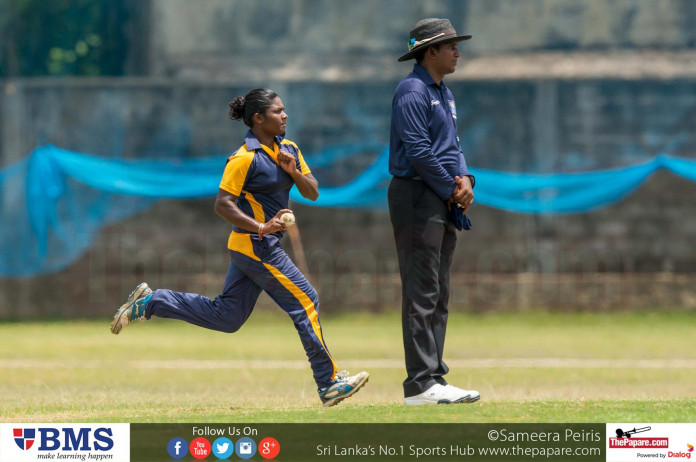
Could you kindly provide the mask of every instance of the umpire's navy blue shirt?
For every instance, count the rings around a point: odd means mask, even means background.
[[[415,64],[412,72],[398,84],[393,100],[390,144],[389,173],[395,176],[410,178],[419,177],[424,181],[444,200],[449,199],[454,191],[455,185],[454,177],[470,175],[460,146],[456,128],[456,109],[453,95],[443,82],[438,86],[423,66]]]

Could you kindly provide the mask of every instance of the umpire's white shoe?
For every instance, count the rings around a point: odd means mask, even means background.
[[[463,396],[467,395],[469,396],[467,400],[462,402],[471,403],[480,400],[480,393],[475,390],[465,390],[448,384],[444,387],[455,396]]]
[[[421,394],[404,398],[405,405],[447,404],[455,404],[468,402],[470,395],[466,394],[463,395],[444,386],[436,383]]]

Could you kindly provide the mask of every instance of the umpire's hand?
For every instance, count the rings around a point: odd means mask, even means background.
[[[465,214],[473,201],[474,197],[470,178],[468,176],[460,177],[455,175],[455,188],[451,198],[453,201],[459,204],[464,208]]]

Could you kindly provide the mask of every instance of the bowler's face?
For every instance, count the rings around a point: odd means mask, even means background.
[[[457,42],[448,42],[440,45],[439,50],[435,50],[435,66],[441,75],[449,74],[454,72],[459,58],[461,56],[457,47]]]
[[[285,108],[280,98],[276,97],[272,102],[270,108],[268,108],[264,115],[264,124],[260,126],[273,136],[276,136],[284,134],[286,130],[287,120],[288,116],[285,112]]]

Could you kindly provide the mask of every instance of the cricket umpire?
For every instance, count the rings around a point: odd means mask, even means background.
[[[393,98],[390,143],[389,172],[393,175],[388,192],[389,211],[394,233],[402,284],[402,323],[407,377],[403,384],[406,405],[468,403],[481,398],[476,390],[466,390],[449,385],[443,377],[449,370],[443,359],[450,288],[450,269],[456,242],[456,230],[469,225],[466,213],[473,200],[474,177],[468,171],[457,134],[455,100],[443,81],[444,76],[454,72],[460,54],[457,47],[458,42],[470,39],[471,35],[458,35],[449,20],[430,18],[419,21],[410,32],[408,50],[398,61],[416,60],[413,71],[399,83]]]

